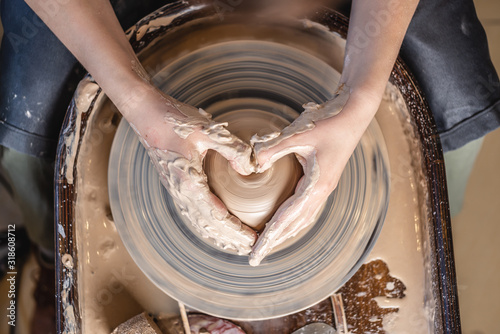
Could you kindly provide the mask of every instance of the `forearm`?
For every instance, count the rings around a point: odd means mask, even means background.
[[[352,93],[360,92],[367,100],[380,101],[382,95],[401,46],[406,31],[417,6],[419,0],[354,0],[352,6],[350,24],[348,33],[343,71],[341,81],[351,88]]]
[[[158,93],[152,91],[153,87],[149,83],[146,73],[140,64],[121,27],[108,0],[85,0],[79,1],[73,0],[59,6],[48,16],[43,6],[43,1],[37,0],[26,0],[27,4],[34,10],[61,41],[85,67],[128,120],[138,118],[134,109],[129,106],[131,96],[137,97],[141,95],[153,95]]]

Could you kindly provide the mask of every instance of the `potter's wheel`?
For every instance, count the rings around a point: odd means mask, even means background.
[[[383,223],[388,204],[389,186],[388,162],[383,137],[376,123],[371,124],[347,165],[336,190],[332,193],[316,221],[310,229],[270,255],[257,267],[250,267],[247,256],[240,256],[217,249],[208,242],[200,238],[185,218],[181,216],[159,179],[145,151],[126,122],[122,121],[115,136],[110,158],[109,175],[110,202],[116,226],[125,245],[139,267],[160,288],[172,297],[197,310],[226,318],[252,320],[277,317],[303,309],[320,301],[338,289],[359,267],[375,242]],[[193,51],[166,65],[156,77],[169,79],[157,82],[162,89],[180,100],[205,109],[219,119],[230,118],[235,123],[245,115],[253,119],[268,119],[270,129],[292,121],[306,101],[322,102],[331,97],[340,75],[324,62],[305,52],[277,43],[258,41],[233,41],[210,46]],[[293,157],[284,165],[291,179],[295,177]],[[257,207],[255,211],[262,209],[261,219],[265,219],[267,208]],[[223,180],[224,176],[220,172],[212,179]],[[219,182],[222,190],[230,182]],[[260,204],[273,200],[266,197]],[[273,180],[283,175],[277,172]]]

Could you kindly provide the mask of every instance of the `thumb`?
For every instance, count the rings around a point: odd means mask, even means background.
[[[252,147],[244,142],[238,139],[229,145],[216,145],[211,148],[220,154],[230,163],[231,167],[235,170],[240,174],[244,175],[248,175],[256,171],[255,164],[253,156],[253,152]]]
[[[217,135],[206,135],[198,149],[202,152],[205,152],[210,149],[217,152],[225,158],[237,172],[243,175],[248,175],[256,171],[253,155],[253,150],[251,146],[227,130],[223,123],[217,130]]]
[[[300,141],[299,134],[282,140],[279,136],[271,141],[267,141],[257,142],[254,144],[254,148],[258,172],[263,172],[271,167],[276,161],[289,154],[296,153],[301,154],[304,150],[305,146],[300,145]],[[309,146],[306,151],[310,151]]]

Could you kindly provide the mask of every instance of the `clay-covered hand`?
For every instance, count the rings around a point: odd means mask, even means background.
[[[287,239],[294,236],[312,222],[330,194],[335,188],[346,164],[364,131],[351,122],[355,121],[346,109],[350,98],[349,87],[341,86],[334,98],[321,105],[310,103],[304,105],[304,111],[292,124],[278,133],[265,137],[253,138],[254,147],[260,171],[266,170],[277,160],[290,153],[294,153],[303,167],[304,175],[299,181],[294,194],[281,205],[268,223],[254,246],[250,255],[250,264],[254,266],[259,265],[263,258],[275,247],[282,243]]]
[[[203,237],[212,239],[216,245],[223,249],[230,249],[242,254],[248,254],[256,239],[255,231],[241,222],[238,218],[230,214],[222,201],[210,191],[202,164],[204,156],[209,149],[217,151],[228,160],[234,169],[241,174],[248,175],[254,171],[254,166],[251,162],[252,148],[228,131],[225,123],[214,122],[209,114],[200,109],[181,103],[167,96],[161,96],[159,106],[148,110],[148,117],[143,117],[130,122],[148,153],[156,169],[159,173],[161,181],[180,209],[183,215],[187,216],[190,221]]]

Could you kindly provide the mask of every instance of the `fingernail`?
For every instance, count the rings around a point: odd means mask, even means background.
[[[261,261],[261,259],[256,258],[252,252],[249,257],[249,263],[250,265],[255,267],[259,265]]]

